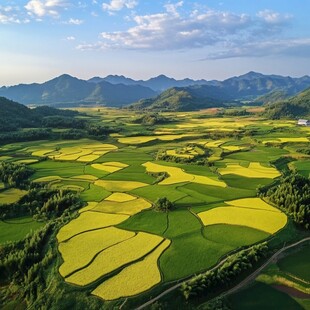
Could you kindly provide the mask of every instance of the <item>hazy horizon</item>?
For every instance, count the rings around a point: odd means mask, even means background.
[[[118,75],[145,80],[161,74],[177,79],[190,78],[194,79],[221,80],[253,71],[262,73],[296,77],[310,74],[310,22],[308,15],[310,4],[309,0],[300,0],[297,4],[289,0],[258,1],[253,3],[246,0],[228,1],[203,0],[191,1],[111,0],[101,1],[97,0],[76,2],[72,0],[6,0],[0,6],[0,33],[2,42],[0,52],[0,86],[5,86],[34,82],[41,83],[65,73],[83,79],[88,79],[95,76]]]

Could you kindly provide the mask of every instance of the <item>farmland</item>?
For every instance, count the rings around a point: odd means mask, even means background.
[[[231,254],[266,240],[272,251],[303,234],[287,214],[261,197],[257,197],[257,189],[277,183],[284,171],[296,171],[307,177],[309,173],[309,155],[298,150],[309,148],[309,132],[296,126],[294,122],[270,121],[256,116],[235,118],[207,116],[201,119],[197,113],[164,113],[171,122],[150,127],[129,122],[138,115],[131,111],[102,110],[97,116],[95,109],[85,109],[86,117],[106,125],[119,123],[118,131],[97,140],[88,138],[70,140],[11,143],[0,147],[0,162],[24,164],[34,170],[29,179],[34,187],[43,186],[49,190],[63,192],[69,190],[78,196],[83,206],[77,210],[70,210],[64,215],[51,238],[56,259],[52,268],[58,284],[64,290],[95,300],[109,309],[124,304],[124,309],[132,309],[178,281],[206,271]],[[18,219],[8,219],[0,222],[0,243],[22,240],[27,234],[42,227],[45,223],[30,216]],[[265,283],[257,281],[247,294],[234,295],[230,301],[234,309],[247,309],[252,302],[247,299],[257,291],[281,299],[280,304],[299,305]],[[303,254],[292,254],[278,263],[278,269],[300,276],[308,266],[303,257],[309,255],[305,249]],[[7,188],[7,184],[0,182],[0,205],[17,203],[29,192],[16,188]],[[172,204],[171,210],[164,212],[153,207],[158,198],[167,198]]]

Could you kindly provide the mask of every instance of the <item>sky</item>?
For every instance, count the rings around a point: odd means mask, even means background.
[[[243,74],[249,71],[297,77],[310,74],[310,0],[211,0],[181,1],[163,0],[92,0],[84,1],[62,0],[0,0],[0,86],[24,83],[43,82],[65,73],[83,79],[88,79],[94,76],[103,77],[110,74],[124,75],[136,79],[146,79],[162,74],[179,79],[185,78],[219,80]]]

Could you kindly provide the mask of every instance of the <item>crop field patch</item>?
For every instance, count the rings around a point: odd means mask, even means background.
[[[96,201],[98,202],[109,196],[112,193],[106,190],[101,187],[91,183],[89,185],[89,188],[82,192],[80,196],[84,201]]]
[[[128,230],[135,231],[139,231],[151,233],[163,236],[163,235],[168,228],[168,215],[163,212],[157,212],[153,210],[146,210],[132,216],[125,221],[117,225],[117,227]]]
[[[234,187],[223,188],[215,186],[205,186],[201,184],[191,183],[178,188],[182,192],[187,193],[195,198],[203,200],[207,202],[213,202],[229,200],[241,198],[255,196],[257,191],[242,188]],[[196,197],[195,192],[199,194]]]
[[[259,282],[255,282],[254,284],[250,286],[246,289],[236,293],[229,297],[229,301],[231,305],[232,309],[245,310],[252,309],[250,310],[273,309],[287,309],[302,310],[303,308],[292,298],[288,294],[281,292],[274,288],[268,285]],[[263,298],[256,298],[259,296],[263,296]]]
[[[130,181],[119,181],[103,180],[99,180],[95,182],[95,185],[99,186],[103,188],[108,191],[113,192],[125,192],[129,191],[146,186],[148,186],[148,184],[140,182]]]
[[[299,278],[300,279],[310,282],[310,278],[309,261],[304,259],[310,257],[310,247],[309,245],[304,247],[298,251],[282,259],[277,263],[280,269],[281,270]]]
[[[163,241],[162,237],[141,232],[134,237],[123,242],[117,244],[108,248],[102,252],[99,253],[90,265],[66,278],[67,282],[83,286],[87,285],[95,281],[101,277],[129,263],[141,258],[147,254]]]
[[[272,183],[274,179],[268,178],[255,178],[243,177],[239,175],[233,174],[227,174],[222,176],[222,178],[229,187],[232,188],[238,189],[241,191],[245,191],[247,190],[249,194],[246,196],[255,196],[258,185],[264,186]]]
[[[152,205],[149,202],[142,198],[138,198],[136,199],[128,201],[120,202],[119,202],[104,200],[98,203],[94,209],[93,207],[93,211],[109,213],[122,214],[133,215],[145,209],[149,209]]]
[[[285,138],[279,138],[272,140],[264,140],[263,142],[264,144],[271,143],[281,143],[279,144],[286,143],[309,143],[309,139],[306,137],[299,137],[293,138],[287,137]]]
[[[55,175],[66,178],[73,177],[79,175],[83,175],[84,173],[84,168],[85,164],[74,162],[62,162],[58,161],[46,160],[47,161],[43,161],[33,164],[32,166],[36,171],[34,175],[33,174],[32,179],[36,179],[42,177],[47,177]],[[88,172],[85,174],[92,174],[93,176],[93,173],[88,173]]]
[[[162,253],[166,250],[170,243],[170,240],[166,240],[161,244],[151,253],[146,256],[143,260],[133,264],[128,267],[124,268],[120,273],[104,282],[91,293],[105,300],[112,300],[117,299],[123,297],[128,297],[136,295],[148,290],[157,284],[161,281],[161,274],[158,267],[157,262]],[[141,277],[142,273],[145,276]]]
[[[159,185],[155,184],[157,185],[151,185],[139,188],[131,191],[134,195],[140,196],[144,198],[153,202],[155,202],[158,198],[163,197],[167,197],[170,201],[174,202],[187,196],[187,194],[180,191],[178,190],[180,189],[175,186],[177,185],[167,185],[163,186]]]
[[[279,148],[273,147],[260,146],[256,146],[256,147],[246,152],[240,152],[231,154],[227,156],[226,157],[227,160],[234,159],[232,160],[243,161],[252,162],[269,163],[269,162],[277,159],[283,155],[285,155],[289,153],[287,150]]]
[[[198,214],[202,221],[205,226],[217,224],[224,224],[245,226],[260,230],[264,232],[272,234],[275,233],[286,225],[287,221],[287,216],[283,213],[257,209],[231,206],[226,206],[214,208],[210,210],[202,212]]]
[[[183,234],[186,234],[191,233],[195,231],[199,233],[202,227],[200,220],[197,216],[193,214],[189,211],[185,209],[182,210],[174,210],[173,212],[169,212],[168,215],[169,226],[167,230],[164,235],[166,237],[170,239],[180,236]]]
[[[218,169],[221,175],[232,174],[238,175],[243,177],[252,178],[270,178],[272,179],[280,176],[281,175],[276,169],[272,167],[268,167],[268,168],[263,166],[258,162],[251,162],[248,167],[248,168],[243,167],[238,164],[228,163],[226,166],[226,168],[222,168]]]
[[[68,144],[60,145],[54,144],[54,148],[48,148],[44,149],[44,145],[38,150],[34,150],[32,153],[33,156],[41,157],[46,156],[53,160],[66,161],[92,162],[108,152],[117,150],[117,147],[111,144],[107,144],[95,143],[92,141],[90,141],[84,145],[77,142],[72,145]],[[53,145],[52,143],[48,145]]]
[[[297,172],[301,174],[306,177],[309,177],[310,175],[310,160],[304,160],[300,161],[292,162],[291,164]]]
[[[106,201],[123,202],[131,201],[137,199],[137,197],[129,194],[123,193],[113,193],[105,199]]]
[[[82,213],[75,219],[60,229],[57,235],[58,242],[64,241],[80,233],[91,230],[107,227],[118,224],[126,220],[129,217],[125,215],[113,214],[109,214],[97,212],[88,211]]]
[[[45,225],[44,224],[43,222],[38,222],[34,221],[31,217],[25,217],[21,218],[17,218],[9,220],[2,221],[1,219],[0,224],[0,245],[7,242],[15,242],[23,239],[28,233],[33,232],[38,229]]]
[[[209,268],[217,262],[220,257],[234,249],[234,247],[227,245],[219,244],[206,239],[202,236],[200,230],[189,234],[182,235],[178,238],[174,238],[170,246],[163,254],[160,258],[160,267],[164,276],[164,281],[170,281],[185,277],[206,269]]]
[[[0,192],[0,204],[11,204],[17,202],[24,196],[27,194],[27,191],[14,188],[10,188]]]
[[[158,184],[163,185],[169,185],[178,183],[189,182],[197,183],[201,184],[217,186],[222,187],[226,187],[226,184],[224,182],[212,179],[208,177],[197,175],[190,174],[185,172],[180,168],[175,167],[171,166],[165,166],[157,164],[150,162],[148,162],[143,164],[147,171],[153,173],[159,173],[164,172],[168,174],[169,176]]]
[[[163,135],[145,136],[141,136],[127,137],[119,138],[118,141],[119,143],[131,145],[136,145],[145,143],[156,140],[167,141],[171,141],[185,138],[195,136],[195,134],[171,134],[169,135]]]
[[[107,227],[109,228],[100,229],[83,233],[76,236],[65,242],[60,242],[58,248],[64,261],[62,265],[60,266],[59,271],[62,276],[65,277],[74,271],[83,267],[89,263],[94,258],[96,254],[105,249],[111,246],[124,241],[131,238],[135,236],[135,233],[119,229],[112,227]]]
[[[220,243],[236,247],[238,247],[246,245],[250,245],[265,239],[269,237],[270,234],[250,227],[233,225],[221,224],[210,225],[205,227],[203,233],[206,239],[218,243]]]

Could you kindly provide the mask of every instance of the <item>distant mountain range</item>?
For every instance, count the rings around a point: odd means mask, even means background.
[[[56,107],[68,107],[84,105],[93,105],[98,104],[110,106],[119,106],[126,105],[144,98],[149,98],[155,96],[157,93],[151,89],[143,86],[137,85],[112,84],[105,81],[102,81],[98,83],[91,83],[65,74],[41,84],[22,84],[14,86],[0,88],[0,96],[28,105],[48,105]]]
[[[0,88],[0,96],[28,105],[48,105],[58,107],[68,107],[86,105],[103,105],[115,107],[125,106],[138,102],[136,107],[151,108],[156,107],[161,108],[166,105],[166,110],[193,110],[214,105],[218,106],[237,101],[252,100],[273,92],[278,93],[270,98],[276,97],[281,93],[288,97],[294,95],[310,86],[310,77],[306,76],[299,78],[284,77],[277,75],[264,75],[253,71],[246,74],[221,81],[194,80],[190,79],[177,80],[161,75],[145,81],[141,80],[134,80],[123,76],[111,75],[103,78],[99,77],[94,77],[86,81],[65,74],[41,84],[22,84],[14,86]],[[171,102],[171,108],[168,107]]]

